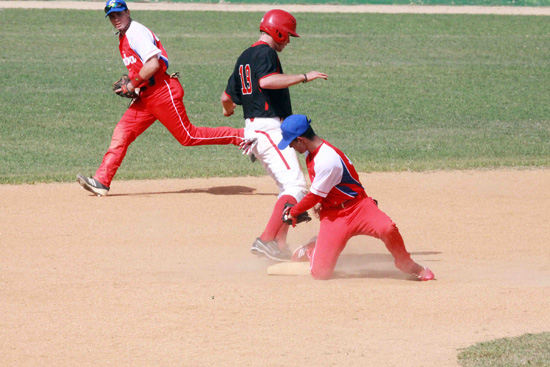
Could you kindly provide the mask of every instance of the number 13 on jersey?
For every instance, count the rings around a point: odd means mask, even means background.
[[[244,65],[240,65],[239,68],[239,72],[241,80],[242,92],[243,95],[252,94],[251,72],[250,66],[251,65],[248,64]]]

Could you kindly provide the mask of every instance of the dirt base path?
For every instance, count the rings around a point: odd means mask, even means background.
[[[169,10],[192,11],[257,12],[264,12],[275,7],[292,12],[352,13],[404,13],[427,14],[489,14],[512,15],[550,15],[550,7],[517,7],[495,6],[490,7],[476,6],[453,6],[439,5],[435,6],[423,5],[317,5],[255,4],[228,4],[221,1],[215,4],[197,3],[171,3],[167,2],[137,3],[131,3],[129,6],[131,10]],[[40,8],[63,9],[81,9],[102,10],[106,2],[60,1],[0,1],[0,8]]]
[[[397,270],[381,242],[364,236],[352,239],[338,262],[336,279],[316,282],[308,276],[267,276],[266,269],[271,263],[248,253],[252,240],[261,233],[276,198],[276,188],[269,177],[113,182],[111,196],[98,199],[74,184],[0,185],[0,366],[156,366],[340,366],[383,367],[457,366],[457,351],[476,342],[550,330],[550,170],[506,170],[502,171],[361,174],[367,190],[398,225],[415,260],[432,268],[438,280],[424,283],[410,281]],[[317,220],[290,231],[289,241],[293,249],[307,240],[319,229]]]
[[[120,366],[337,366],[386,367],[457,366],[456,356],[460,349],[477,342],[550,330],[550,170],[506,170],[498,171],[361,174],[364,185],[398,225],[415,260],[432,268],[438,280],[425,283],[411,281],[398,272],[381,242],[364,236],[352,239],[339,260],[336,280],[315,282],[308,276],[287,277],[267,276],[269,261],[252,256],[248,251],[253,239],[261,233],[277,195],[271,178],[240,178],[114,182],[111,197],[95,198],[75,184],[0,185],[0,366]],[[550,8],[383,6],[284,6],[289,11],[333,11],[485,13],[550,15]],[[131,9],[249,11],[266,11],[271,5],[132,3]],[[0,8],[22,7],[102,9],[104,3],[70,2],[0,1]],[[308,240],[319,229],[317,220],[290,231],[289,241],[294,248]]]

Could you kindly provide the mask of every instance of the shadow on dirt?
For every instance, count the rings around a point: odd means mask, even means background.
[[[119,194],[113,194],[108,197],[140,196],[158,195],[173,194],[192,194],[203,193],[215,195],[244,195],[277,196],[277,193],[256,193],[254,188],[243,186],[220,186],[218,187],[214,187],[202,189],[188,189],[172,191],[148,192],[135,193]]]
[[[361,278],[384,279],[417,280],[409,275],[403,273],[393,266],[393,258],[391,254],[372,253],[370,254],[342,254],[339,259],[335,270],[334,279]],[[429,255],[438,255],[442,252],[432,251],[421,251],[419,252],[410,252],[413,258]],[[423,258],[417,261],[422,264],[424,261],[436,262],[441,260]]]

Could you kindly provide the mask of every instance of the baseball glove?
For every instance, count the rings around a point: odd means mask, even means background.
[[[292,225],[294,227],[298,224],[304,222],[308,222],[312,219],[309,215],[307,211],[301,213],[297,216],[292,219],[288,216],[290,209],[295,205],[290,203],[286,203],[283,212],[282,221],[286,224]]]
[[[130,79],[128,75],[127,74],[123,74],[114,84],[113,82],[113,91],[119,96],[133,99],[138,97],[138,94],[134,91],[135,92],[130,92],[127,88],[127,84],[130,83]]]

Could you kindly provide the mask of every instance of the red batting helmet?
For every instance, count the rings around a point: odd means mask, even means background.
[[[289,13],[283,10],[275,9],[267,12],[261,20],[260,29],[268,34],[278,43],[282,43],[287,41],[289,36],[300,37],[296,32],[296,19]]]

